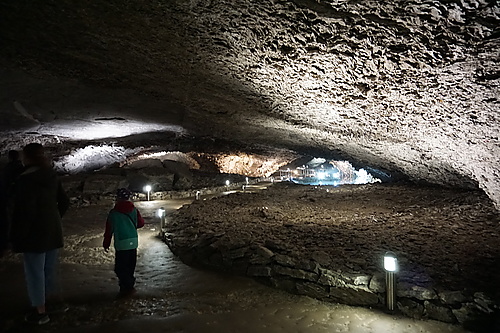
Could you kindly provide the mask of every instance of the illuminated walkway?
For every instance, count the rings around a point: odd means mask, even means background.
[[[116,300],[116,279],[112,270],[112,256],[104,256],[100,245],[102,233],[100,217],[105,216],[105,205],[74,209],[65,221],[69,232],[62,273],[65,298],[72,309],[66,314],[53,317],[52,323],[43,327],[43,332],[80,332],[84,333],[125,332],[215,332],[219,333],[290,332],[318,333],[322,332],[391,333],[414,333],[465,332],[457,327],[436,322],[427,322],[395,317],[372,310],[320,302],[311,298],[288,294],[282,291],[271,289],[248,279],[199,270],[185,265],[176,258],[158,237],[158,219],[154,216],[158,207],[165,207],[168,215],[187,201],[171,201],[137,202],[138,207],[146,218],[147,224],[140,234],[140,246],[137,270],[138,292],[133,299]],[[1,272],[0,282],[4,286],[10,283],[13,287],[1,290],[2,312],[14,317],[8,323],[11,332],[21,332],[26,328],[19,313],[26,301],[21,266],[14,259],[8,263],[9,274]],[[5,299],[13,300],[7,310]]]

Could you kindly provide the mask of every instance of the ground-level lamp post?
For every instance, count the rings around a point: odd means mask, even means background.
[[[166,212],[164,208],[162,206],[159,210],[158,208],[157,214],[160,219],[160,236],[163,237],[165,232],[166,222]]]
[[[195,196],[195,200],[200,200],[201,191],[197,190],[199,191],[196,191]]]
[[[392,252],[387,252],[384,256],[384,268],[386,272],[386,302],[387,308],[393,312],[396,299],[396,287],[395,274],[398,268],[396,255]]]
[[[145,185],[143,189],[147,192],[147,201],[150,201],[150,193],[152,189],[153,188],[149,185]]]

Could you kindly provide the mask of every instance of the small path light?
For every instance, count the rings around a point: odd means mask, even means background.
[[[230,180],[226,180],[225,185],[226,183],[226,185],[228,188],[230,184]]]
[[[199,189],[197,192],[196,190],[195,196],[195,200],[200,200],[201,191],[200,193]]]
[[[166,224],[165,226],[166,218],[166,212],[164,208],[162,207],[158,209],[157,214],[160,219],[160,236],[164,237],[165,230]]]
[[[249,178],[247,177],[245,178],[246,184],[247,186],[249,183]]]
[[[395,273],[397,272],[398,268],[396,255],[392,252],[387,252],[384,256],[384,268],[386,271],[386,302],[387,308],[393,312],[396,298],[396,292]]]
[[[152,189],[153,188],[149,185],[147,185],[143,188],[147,193],[147,200],[150,201],[150,193]]]

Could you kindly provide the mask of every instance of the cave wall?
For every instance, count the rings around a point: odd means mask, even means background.
[[[288,1],[257,0],[128,1],[113,0],[98,4],[66,0],[37,2],[24,1],[0,2],[0,57],[8,64],[28,72],[44,82],[75,79],[86,86],[103,89],[128,89],[139,95],[119,94],[122,102],[129,98],[143,101],[140,108],[126,108],[127,114],[155,118],[168,118],[194,133],[229,139],[250,144],[263,143],[307,152],[309,148],[342,153],[360,162],[405,173],[413,179],[453,186],[482,188],[499,207],[500,201],[499,141],[500,51],[500,7],[498,2],[481,0],[387,1],[298,0]],[[48,96],[37,94],[22,95],[21,102],[45,110],[66,96],[54,91],[49,101]],[[12,112],[12,101],[17,97],[3,92],[0,113]],[[58,107],[54,118],[64,118],[74,106]],[[108,113],[120,114],[124,108],[115,108]],[[160,109],[153,105],[166,102],[170,104]],[[23,88],[21,81],[18,85],[17,95]]]

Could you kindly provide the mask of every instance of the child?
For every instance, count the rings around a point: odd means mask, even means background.
[[[121,188],[117,190],[116,201],[114,208],[110,210],[107,218],[103,244],[104,249],[107,253],[111,243],[111,239],[114,235],[115,259],[115,272],[119,280],[120,292],[119,296],[127,296],[132,295],[136,291],[134,287],[135,281],[134,273],[136,265],[138,241],[138,236],[137,229],[144,226],[144,220],[134,205],[130,200],[132,194],[127,188]]]

